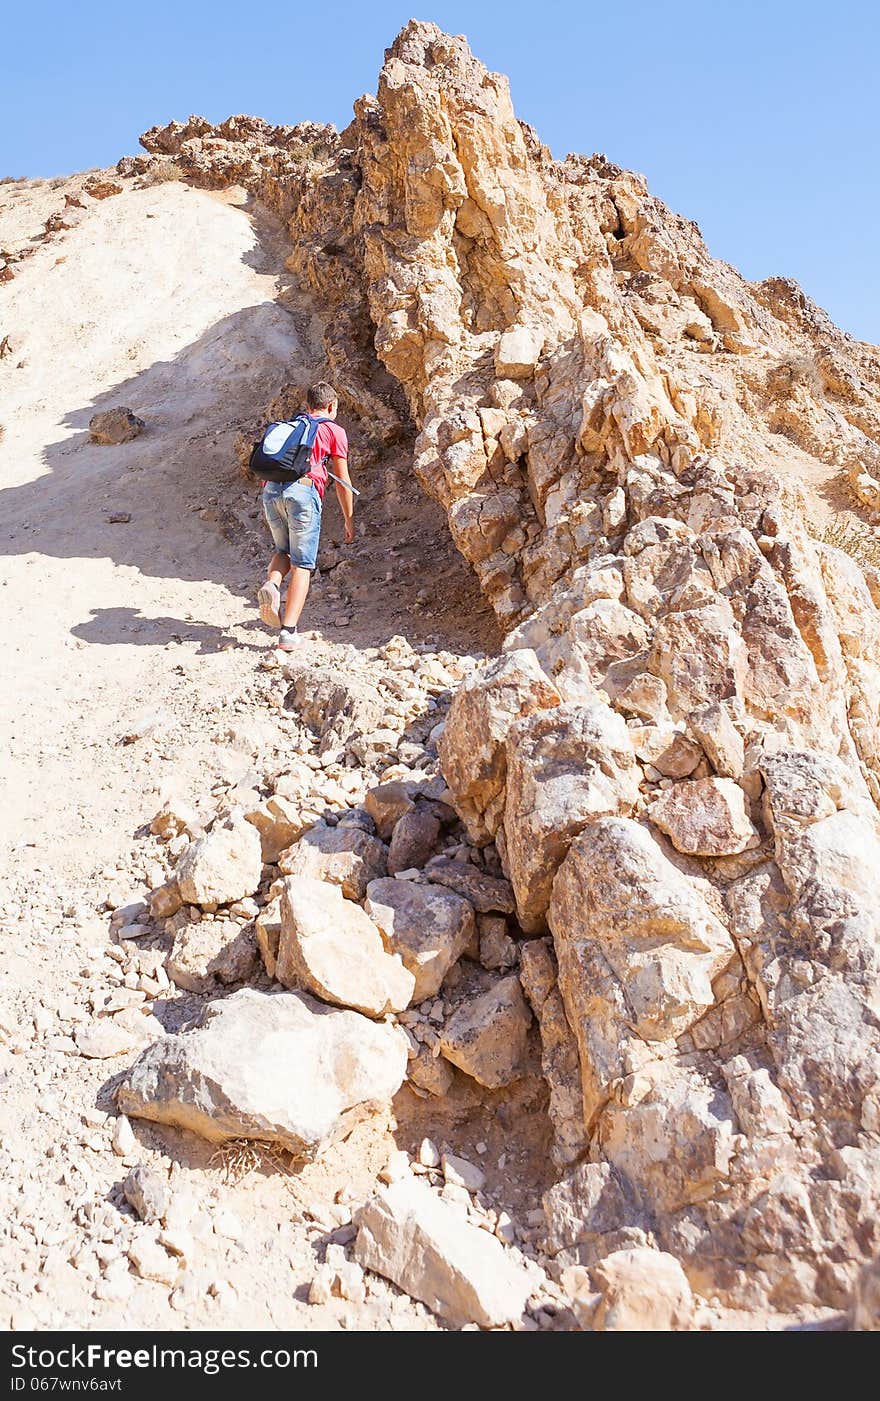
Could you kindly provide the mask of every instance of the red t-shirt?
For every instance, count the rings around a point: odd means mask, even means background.
[[[321,498],[323,499],[328,479],[327,468],[325,458],[332,457],[348,459],[348,440],[345,430],[329,419],[319,424],[314,443],[311,458],[312,467],[306,477],[313,482]],[[321,415],[308,415],[313,419]]]

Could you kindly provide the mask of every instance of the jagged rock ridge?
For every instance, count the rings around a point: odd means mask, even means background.
[[[445,774],[474,841],[497,844],[527,932],[550,935],[533,1004],[542,1023],[560,1163],[576,1164],[547,1200],[548,1244],[561,1266],[590,1265],[612,1250],[656,1244],[677,1256],[695,1287],[753,1306],[846,1305],[860,1264],[876,1253],[880,1112],[877,949],[880,930],[880,579],[873,568],[811,536],[802,482],[840,479],[870,515],[880,504],[880,352],[843,334],[789,281],[774,278],[753,287],[708,255],[697,229],[650,196],[643,179],[597,156],[557,162],[514,114],[506,82],[472,58],[465,41],[413,21],[388,52],[376,96],[359,99],[350,128],[271,127],[251,117],[154,128],[142,142],[201,184],[241,183],[284,216],[293,242],[289,267],[315,296],[330,373],[383,442],[415,429],[414,471],[447,512],[451,532],[508,631],[504,657],[458,692],[441,746]]]

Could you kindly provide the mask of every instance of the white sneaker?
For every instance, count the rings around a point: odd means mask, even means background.
[[[281,622],[279,610],[281,601],[280,590],[277,584],[268,580],[259,590],[257,598],[261,620],[268,626],[275,628],[280,628]]]

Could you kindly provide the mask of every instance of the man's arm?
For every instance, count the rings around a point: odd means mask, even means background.
[[[331,457],[330,469],[336,477],[340,478],[341,482],[334,482],[336,494],[342,510],[344,519],[345,539],[347,543],[351,543],[355,540],[354,521],[354,497],[351,486],[346,458]]]

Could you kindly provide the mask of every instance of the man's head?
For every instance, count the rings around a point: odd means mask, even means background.
[[[307,406],[310,413],[316,415],[322,415],[332,419],[336,418],[338,407],[338,400],[336,392],[330,384],[322,381],[311,386],[307,392]]]

